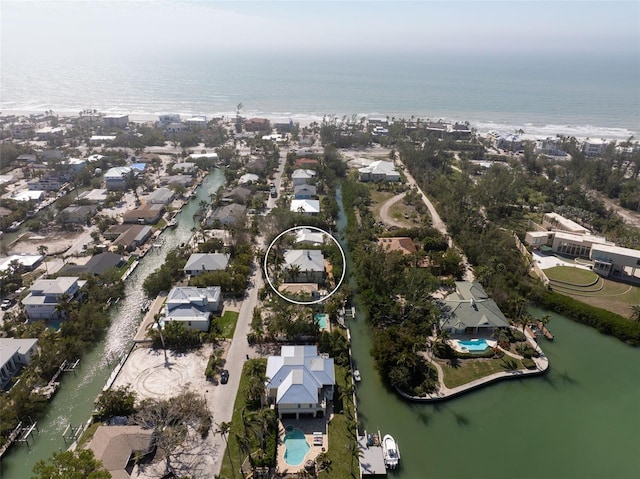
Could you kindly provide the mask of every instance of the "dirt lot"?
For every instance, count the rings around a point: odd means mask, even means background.
[[[61,254],[69,250],[74,244],[78,243],[85,234],[84,232],[66,232],[53,230],[48,232],[32,233],[27,233],[9,247],[9,254],[38,254],[38,247],[42,245],[48,247],[47,256]]]

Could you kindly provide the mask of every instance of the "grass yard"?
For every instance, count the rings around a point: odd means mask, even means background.
[[[557,266],[544,270],[544,272],[550,280],[556,280],[571,283],[575,285],[589,285],[593,283],[598,279],[598,275],[592,271],[581,268],[577,268],[568,266]]]
[[[235,329],[239,314],[238,312],[232,311],[225,311],[223,315],[216,321],[221,331],[220,336],[227,339],[232,339],[234,334]]]
[[[373,213],[374,217],[376,221],[380,221],[380,210],[382,205],[389,199],[395,196],[395,193],[388,191],[379,191],[374,188],[369,189],[371,200],[371,204],[369,208]]]
[[[444,376],[444,383],[449,388],[453,388],[498,372],[503,372],[509,370],[507,366],[508,362],[515,364],[515,369],[524,369],[522,361],[505,355],[502,359],[460,359],[458,365],[455,367],[450,366],[446,361],[438,360],[443,370]]]

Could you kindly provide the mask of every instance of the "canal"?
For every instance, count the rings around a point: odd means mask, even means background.
[[[32,468],[38,460],[48,458],[53,452],[66,450],[68,446],[62,436],[68,424],[76,427],[88,420],[93,409],[93,402],[100,393],[117,362],[132,347],[132,341],[142,317],[141,310],[146,299],[142,286],[144,279],[161,265],[168,251],[189,240],[194,226],[193,216],[202,200],[210,202],[210,195],[216,192],[224,182],[224,174],[217,168],[207,176],[197,190],[197,197],[186,204],[177,217],[179,225],[174,229],[166,229],[160,237],[162,246],[151,251],[141,259],[139,265],[126,281],[125,296],[110,309],[111,325],[103,341],[82,357],[79,370],[75,373],[64,373],[60,389],[54,397],[45,414],[38,422],[39,433],[34,436],[30,447],[23,444],[15,445],[2,461],[0,472],[1,479],[23,479],[31,477]]]
[[[637,444],[637,433],[640,429],[640,349],[627,346],[618,340],[554,314],[549,325],[555,336],[554,343],[542,339],[541,346],[550,360],[551,372],[541,377],[508,380],[439,404],[408,403],[382,384],[370,355],[371,337],[363,312],[356,299],[357,319],[350,324],[353,356],[363,379],[357,386],[358,411],[360,427],[392,434],[398,442],[402,458],[400,468],[390,476],[404,479],[507,478],[640,478],[640,457]],[[339,190],[338,201],[341,209],[337,228],[344,232],[345,218]],[[538,317],[544,312],[533,308],[529,312]]]

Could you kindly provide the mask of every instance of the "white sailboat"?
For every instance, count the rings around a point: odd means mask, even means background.
[[[394,439],[391,435],[387,434],[384,437],[382,442],[384,458],[385,466],[389,469],[394,469],[399,465],[400,455],[398,447]]]

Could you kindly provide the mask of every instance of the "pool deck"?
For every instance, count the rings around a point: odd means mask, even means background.
[[[361,476],[379,476],[386,475],[386,468],[384,462],[384,455],[382,446],[367,446],[367,435],[365,430],[364,436],[358,436],[358,443],[361,453],[361,455],[359,459]]]
[[[277,472],[281,474],[285,473],[290,474],[294,474],[305,470],[305,463],[309,460],[314,460],[322,452],[328,450],[328,434],[327,423],[330,411],[327,411],[328,417],[293,419],[284,419],[279,421],[279,433],[277,453]],[[285,449],[283,440],[288,426],[302,430],[305,436],[306,441],[311,447],[300,464],[295,466],[288,465],[284,459]],[[315,442],[316,438],[322,438],[322,442]]]

